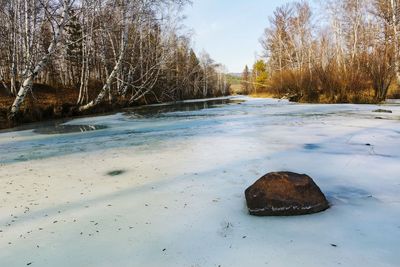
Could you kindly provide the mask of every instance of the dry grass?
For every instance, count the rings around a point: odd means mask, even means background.
[[[258,98],[274,98],[275,96],[275,95],[269,92],[259,92],[255,93],[252,93],[250,96]]]
[[[21,108],[21,114],[23,114],[23,118],[21,118],[21,122],[30,122],[55,118],[61,116],[57,114],[62,112],[62,108],[67,105],[71,106],[75,105],[78,94],[76,89],[61,88],[61,89],[39,84],[35,84],[32,91],[27,96]],[[7,116],[15,97],[5,92],[4,88],[0,88],[0,128],[6,128],[13,125],[8,121]]]
[[[387,98],[390,99],[400,99],[400,88],[395,88],[395,86],[391,86],[389,89]]]
[[[241,84],[232,84],[230,87],[230,89],[233,95],[234,94],[241,94],[242,92],[242,88]]]

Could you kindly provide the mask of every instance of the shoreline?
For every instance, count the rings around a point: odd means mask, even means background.
[[[159,103],[139,104],[135,103],[130,105],[125,102],[121,101],[112,104],[104,103],[89,110],[82,112],[78,111],[79,105],[65,103],[56,106],[54,105],[46,106],[40,103],[37,103],[21,112],[16,122],[10,122],[7,117],[8,112],[8,108],[0,107],[0,131],[11,130],[15,128],[24,128],[32,124],[56,121],[68,121],[72,119],[76,119],[91,116],[99,116],[112,114],[124,111],[124,109],[153,107],[160,106],[165,106],[183,103],[190,103],[207,101],[211,100],[226,99],[243,96],[239,94],[232,94],[227,96],[200,98],[196,98]],[[304,104],[320,104],[324,105],[335,104],[346,104],[375,105],[400,104],[400,99],[388,99],[381,103],[329,103],[321,102],[317,103],[288,101],[295,103]],[[278,98],[268,93],[249,94],[247,97],[256,98],[289,100],[285,98]]]
[[[20,127],[22,130],[31,128],[30,125],[34,126],[34,125],[42,123],[47,123],[61,121],[66,122],[74,119],[87,118],[85,117],[110,115],[125,111],[131,109],[138,109],[152,107],[158,107],[169,106],[178,104],[191,103],[204,102],[214,100],[227,100],[233,98],[238,97],[238,95],[228,95],[228,96],[200,98],[183,100],[174,101],[161,103],[155,103],[139,105],[124,105],[119,103],[110,105],[106,104],[99,105],[99,106],[89,110],[82,112],[77,111],[79,105],[71,106],[71,111],[74,113],[64,116],[61,114],[56,114],[55,116],[31,121],[23,122],[19,122],[12,124],[8,121],[2,125],[2,117],[0,116],[0,133],[4,132],[13,131],[18,131]],[[44,113],[48,108],[46,109],[39,109]],[[1,116],[1,107],[0,109],[0,114]]]

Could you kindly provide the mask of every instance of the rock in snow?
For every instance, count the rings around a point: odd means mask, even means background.
[[[266,174],[253,184],[253,185],[246,189],[245,194],[248,209],[251,215],[262,216],[282,216],[299,215],[315,213],[323,211],[329,208],[329,204],[324,195],[319,188],[310,177],[304,174],[300,174],[289,172],[274,172]]]
[[[379,113],[394,113],[390,110],[384,109],[377,109],[372,112]]]

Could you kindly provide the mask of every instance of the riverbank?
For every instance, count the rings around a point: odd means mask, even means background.
[[[128,101],[115,99],[112,104],[108,103],[107,101],[101,104],[83,112],[79,111],[79,105],[75,104],[78,97],[78,91],[65,88],[56,88],[43,85],[35,85],[32,92],[28,94],[27,98],[22,107],[21,111],[15,120],[13,121],[8,120],[8,113],[14,100],[14,97],[6,93],[5,90],[0,90],[0,129],[6,129],[37,122],[61,119],[68,119],[85,116],[106,114],[112,112],[117,112],[125,108],[126,108],[159,103],[158,100],[151,96],[137,101],[134,103],[129,103]],[[98,95],[98,90],[91,89],[90,92],[89,99],[93,99]],[[163,102],[168,104],[173,102]]]
[[[8,113],[15,97],[7,93],[4,89],[0,91],[0,129],[8,128],[26,123],[36,122],[41,121],[68,117],[77,115],[73,113],[73,108],[76,104],[76,100],[78,97],[77,90],[72,90],[65,88],[56,88],[44,85],[38,85],[36,84],[26,98],[22,107],[21,112],[14,122],[8,121]]]
[[[85,116],[107,114],[111,112],[118,112],[125,108],[134,107],[158,103],[157,99],[150,97],[137,102],[133,104],[123,101],[114,100],[112,104],[106,102],[91,109],[81,112],[79,110],[79,106],[75,103],[78,96],[77,90],[73,90],[66,88],[56,88],[44,85],[35,84],[32,93],[28,94],[27,98],[22,107],[22,109],[15,121],[9,121],[7,116],[10,108],[15,98],[4,91],[6,90],[0,90],[0,129],[7,129],[31,123],[53,120],[64,119],[70,119]],[[254,98],[263,98],[268,99],[276,97],[272,94],[267,92],[257,92],[249,95]],[[322,97],[316,104],[341,104],[339,103],[333,103]],[[98,90],[91,89],[89,99],[94,99],[98,93]],[[294,97],[284,97],[284,99],[288,99],[293,102],[306,103]],[[359,104],[378,104],[371,102],[366,98]],[[175,102],[164,102],[170,104]],[[201,101],[203,99],[196,99]]]
[[[314,97],[308,98],[302,97],[298,95],[290,95],[288,94],[284,95],[280,95],[274,94],[270,92],[261,91],[259,92],[254,92],[248,95],[257,98],[268,98],[287,99],[292,102],[302,103],[307,104],[307,103],[312,104],[383,104],[387,101],[378,101],[375,99],[372,91],[367,94],[363,94],[359,95],[349,94],[344,96],[328,97],[324,95],[314,95]],[[400,99],[400,91],[391,90],[388,95],[386,99]]]

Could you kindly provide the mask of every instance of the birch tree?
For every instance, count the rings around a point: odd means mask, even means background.
[[[98,95],[95,100],[92,101],[85,105],[80,107],[80,110],[83,111],[93,107],[93,106],[97,105],[102,102],[107,93],[109,93],[111,89],[111,85],[117,74],[120,70],[125,54],[128,36],[129,27],[128,20],[128,16],[133,14],[129,14],[133,8],[133,7],[129,5],[129,0],[122,0],[118,7],[118,12],[120,16],[121,32],[119,54],[113,69],[109,75],[103,87]]]
[[[9,115],[10,119],[14,119],[18,112],[28,92],[32,87],[34,80],[46,66],[50,58],[56,50],[59,43],[62,37],[64,27],[68,20],[68,14],[74,0],[63,0],[60,8],[60,19],[57,18],[57,9],[53,15],[46,7],[44,11],[46,13],[45,17],[52,25],[54,29],[52,39],[46,53],[35,63],[34,55],[32,55],[33,41],[36,37],[32,31],[35,27],[37,11],[36,10],[35,1],[24,0],[24,7],[25,13],[24,26],[24,45],[25,49],[24,54],[24,60],[25,64],[23,78],[20,88],[13,104]]]
[[[55,89],[70,98],[76,96],[76,108],[81,111],[85,111],[103,103],[109,105],[133,105],[151,102],[172,101],[198,97],[210,96],[227,93],[228,86],[225,81],[224,70],[209,57],[205,61],[201,61],[192,48],[190,34],[181,32],[181,12],[186,0],[42,0],[0,0],[0,80],[0,85],[16,97],[9,114],[10,119],[15,119],[19,112],[27,109],[30,102],[24,105],[26,98],[32,97],[33,101],[42,101],[34,96],[36,90],[40,91],[40,83]],[[53,107],[55,113],[59,107]]]

